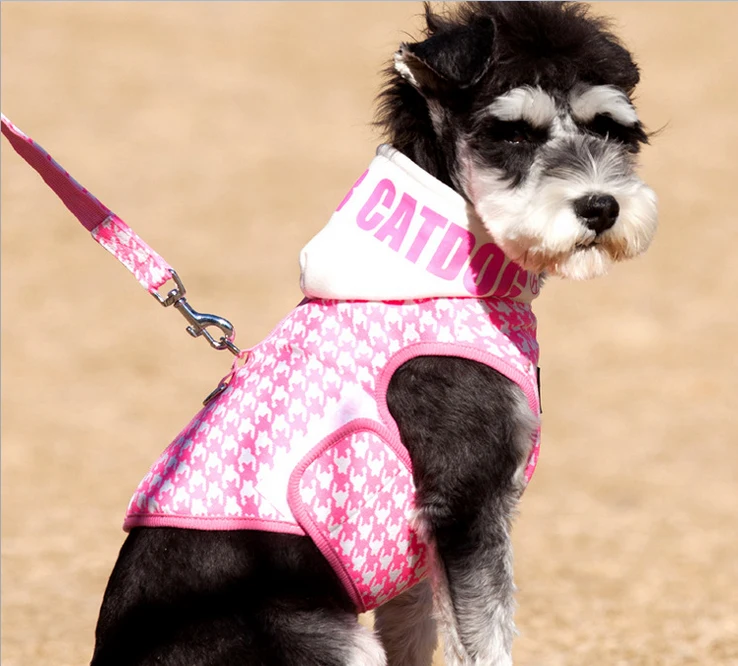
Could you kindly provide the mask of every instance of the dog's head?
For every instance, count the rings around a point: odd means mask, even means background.
[[[392,145],[467,198],[496,242],[511,259],[527,270],[583,279],[603,274],[611,263],[638,255],[649,246],[657,224],[656,195],[635,174],[637,153],[648,139],[630,97],[640,77],[635,62],[601,18],[590,17],[587,7],[578,3],[542,2],[478,2],[458,4],[451,14],[437,15],[426,5],[426,38],[416,43],[403,43],[397,53],[381,98],[379,124],[385,127]]]

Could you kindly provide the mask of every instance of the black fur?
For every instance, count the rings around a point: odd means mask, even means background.
[[[328,563],[309,538],[251,531],[203,531],[168,528],[134,528],[125,541],[106,590],[96,632],[97,641],[92,666],[166,665],[194,666],[303,664],[307,666],[343,666],[348,647],[343,629],[355,624],[353,604]]]
[[[585,125],[585,129],[594,135],[617,141],[624,145],[632,152],[638,152],[641,143],[648,143],[648,135],[645,131],[640,123],[632,127],[626,127],[616,122],[612,118],[598,113],[589,123]]]
[[[412,457],[418,504],[431,516],[435,530],[471,530],[478,519],[480,508],[495,504],[499,497],[509,495],[513,490],[513,477],[524,453],[510,444],[515,440],[517,424],[509,416],[515,412],[514,384],[488,366],[465,359],[450,357],[419,357],[402,365],[392,377],[387,396],[389,410],[398,425],[403,443]]]
[[[556,96],[565,95],[579,84],[614,85],[630,95],[639,80],[639,71],[630,54],[609,30],[606,19],[592,16],[587,5],[579,2],[458,2],[445,16],[434,14],[426,3],[426,40],[402,46],[416,65],[412,68],[421,85],[418,90],[392,67],[386,69],[386,85],[380,96],[376,124],[383,129],[390,143],[438,179],[465,195],[457,169],[456,152],[460,136],[487,137],[487,146],[475,144],[483,164],[503,168],[517,185],[532,163],[532,149],[511,151],[502,144],[489,145],[490,134],[475,125],[475,114],[504,92],[523,85],[536,85]],[[639,126],[639,131],[628,136],[628,146],[634,150],[648,138]],[[602,122],[597,118],[590,129],[599,133],[604,130]],[[500,128],[492,133],[507,134],[521,128]]]

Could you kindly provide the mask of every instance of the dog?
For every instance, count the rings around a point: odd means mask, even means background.
[[[426,30],[419,42],[401,44],[387,73],[376,119],[389,141],[342,202],[328,226],[302,251],[301,264],[306,299],[249,358],[245,372],[232,374],[224,395],[205,407],[142,482],[128,510],[127,537],[109,581],[97,625],[93,666],[171,665],[326,666],[430,666],[440,632],[448,666],[506,666],[512,663],[514,592],[510,532],[515,510],[538,454],[539,401],[535,379],[537,348],[530,303],[547,275],[583,280],[604,274],[612,263],[640,255],[649,246],[657,226],[656,194],[636,175],[636,156],[649,139],[630,98],[639,80],[639,67],[605,22],[579,3],[541,2],[457,3],[442,14],[425,5]],[[320,431],[308,444],[329,439],[326,445],[290,463],[275,442],[299,432],[316,405],[330,405],[343,419]],[[333,508],[357,504],[344,523],[323,527],[316,517],[325,506],[313,498],[331,483]],[[361,559],[375,550],[388,558],[354,581],[339,560],[342,554]],[[268,450],[271,458],[242,486],[235,475]],[[357,622],[357,612],[376,606],[373,632]],[[291,498],[268,494],[280,476]],[[330,366],[321,366],[310,345],[331,354]],[[368,384],[382,387],[375,402],[366,402]]]

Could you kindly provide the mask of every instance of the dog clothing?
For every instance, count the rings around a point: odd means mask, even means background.
[[[301,286],[306,298],[260,343],[248,351],[247,363],[232,372],[227,387],[203,408],[158,459],[133,494],[123,528],[168,526],[208,530],[254,529],[309,536],[331,564],[360,612],[375,608],[421,580],[428,572],[428,550],[413,525],[414,487],[411,463],[385,399],[392,373],[405,362],[418,356],[443,355],[474,359],[502,373],[520,386],[534,415],[538,415],[536,322],[529,303],[538,291],[538,278],[506,259],[461,197],[389,146],[380,146],[376,157],[339,206],[326,227],[309,242],[301,253]],[[534,433],[524,478],[529,481],[538,458],[539,434]]]

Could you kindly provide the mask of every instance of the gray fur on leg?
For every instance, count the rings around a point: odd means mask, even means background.
[[[425,580],[377,609],[375,613],[375,627],[385,648],[388,666],[430,666],[437,643],[436,621],[433,615],[433,594],[429,580]]]
[[[514,615],[515,610],[512,547],[510,535],[512,522],[523,485],[523,473],[536,421],[531,414],[524,396],[519,391],[513,391],[515,407],[509,411],[514,435],[512,445],[518,452],[520,462],[507,491],[491,496],[488,501],[492,503],[480,512],[476,532],[470,532],[465,556],[445,559],[434,558],[433,584],[435,604],[444,641],[446,666],[512,666],[512,645],[515,634]]]
[[[471,566],[466,572],[457,571],[451,574],[453,581],[452,587],[444,573],[436,571],[435,584],[435,601],[444,642],[446,666],[512,666],[512,645],[515,629],[513,617],[515,606],[512,573],[512,556],[509,538],[502,538],[495,553],[477,553],[478,567]],[[486,558],[491,555],[494,560]]]

